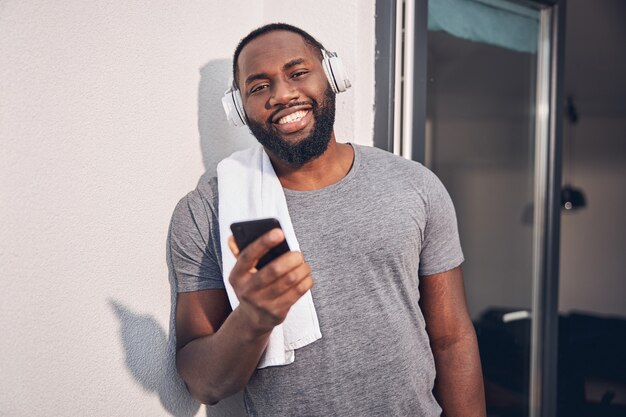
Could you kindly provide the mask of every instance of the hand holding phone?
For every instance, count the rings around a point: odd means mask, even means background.
[[[264,234],[275,228],[282,229],[278,220],[274,218],[267,218],[263,219],[232,223],[230,227],[237,245],[240,251],[244,250],[247,246]],[[290,251],[289,247],[285,239],[282,242],[272,248],[257,261],[256,268],[260,269],[281,255]]]
[[[300,252],[290,250],[282,233],[283,241],[277,242],[281,237],[266,233],[276,228],[281,228],[277,219],[262,219],[231,224],[234,239],[230,240],[229,244],[238,259],[230,274],[229,280],[240,302],[237,315],[246,317],[245,321],[253,335],[262,335],[270,331],[284,320],[291,306],[314,285],[310,275],[311,269]],[[270,261],[272,265],[265,267]]]

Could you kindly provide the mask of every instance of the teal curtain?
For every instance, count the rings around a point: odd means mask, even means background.
[[[539,12],[535,10],[510,2],[501,0],[428,0],[428,31],[443,31],[460,38],[493,45],[521,52],[533,53],[537,51],[539,24]]]

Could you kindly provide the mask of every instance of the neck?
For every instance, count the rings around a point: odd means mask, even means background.
[[[337,143],[333,132],[326,151],[320,156],[300,166],[293,166],[281,160],[270,152],[266,150],[281,184],[285,188],[300,191],[309,191],[324,188],[337,182],[347,175],[352,165],[354,157],[353,149],[351,145]]]

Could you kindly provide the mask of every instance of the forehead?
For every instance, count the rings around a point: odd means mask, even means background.
[[[286,63],[294,59],[301,58],[308,60],[315,58],[314,49],[308,45],[300,35],[292,32],[282,31],[273,31],[262,35],[249,42],[242,50],[238,59],[238,64],[240,75],[240,79],[245,79],[246,75],[271,71],[282,66]]]

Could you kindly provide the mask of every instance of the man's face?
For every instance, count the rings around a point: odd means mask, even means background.
[[[294,166],[300,166],[324,153],[332,136],[335,111],[335,96],[329,86],[320,61],[320,53],[305,43],[300,35],[286,31],[275,31],[263,35],[253,40],[243,48],[238,61],[239,71],[238,82],[250,130],[261,144],[269,151],[282,160]]]

